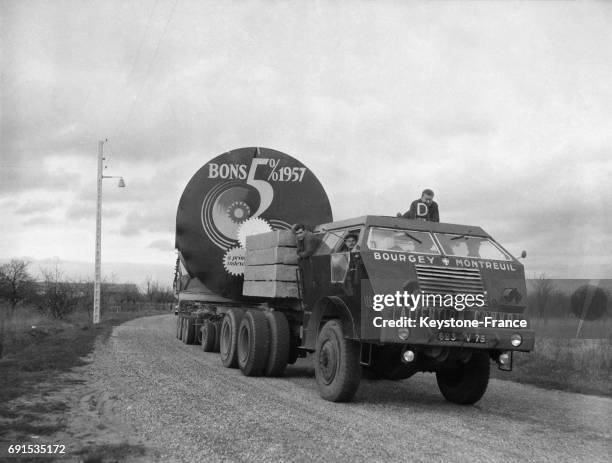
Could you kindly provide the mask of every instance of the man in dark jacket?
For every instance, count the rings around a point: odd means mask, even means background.
[[[292,230],[296,237],[297,243],[297,253],[300,259],[305,259],[313,255],[317,248],[319,244],[319,239],[311,232],[307,230],[303,224],[299,223],[292,226]]]
[[[433,201],[434,193],[430,188],[423,190],[421,198],[412,202],[409,211],[403,214],[397,214],[399,216],[410,219],[424,220],[426,221],[439,222],[439,212],[437,203]]]

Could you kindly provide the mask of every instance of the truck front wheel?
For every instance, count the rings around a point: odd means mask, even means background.
[[[354,396],[359,386],[361,377],[360,354],[359,343],[344,338],[344,332],[340,320],[330,320],[322,327],[317,339],[314,363],[315,367],[315,375],[320,396],[326,400],[334,402],[350,401]]]
[[[237,345],[238,329],[244,313],[241,309],[231,308],[225,315],[221,324],[220,343],[220,354],[223,365],[228,368],[235,368],[238,366],[237,353]]]
[[[474,404],[481,399],[487,389],[490,371],[490,364],[489,355],[485,352],[473,353],[469,361],[450,368],[439,369],[436,373],[436,377],[439,388],[443,396],[449,401],[457,404],[466,405]]]

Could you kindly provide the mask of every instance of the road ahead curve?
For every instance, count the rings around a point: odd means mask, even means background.
[[[89,384],[95,384],[97,397],[90,397],[107,423],[138,440],[160,461],[483,461],[612,461],[612,399],[549,390],[493,379],[483,399],[474,406],[463,407],[447,403],[439,392],[433,374],[420,374],[401,382],[363,380],[354,402],[349,404],[330,403],[319,399],[309,358],[289,367],[285,378],[246,378],[237,370],[223,368],[218,354],[203,353],[198,346],[186,346],[174,338],[175,320],[173,314],[134,320],[115,328],[110,340],[97,348],[89,366]]]

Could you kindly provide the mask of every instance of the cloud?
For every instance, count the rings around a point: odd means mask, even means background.
[[[75,185],[80,185],[81,176],[78,173],[70,172],[53,171],[43,166],[34,159],[25,160],[19,159],[13,163],[3,159],[0,171],[0,194],[5,195],[17,193],[19,194],[29,191],[42,191],[46,192],[63,191],[73,191]],[[8,152],[5,156],[9,157]]]
[[[494,117],[481,115],[470,114],[469,110],[462,112],[456,112],[453,114],[440,114],[432,116],[425,127],[426,131],[434,137],[454,138],[460,136],[477,136],[484,137],[493,135],[498,129],[495,123]]]
[[[171,241],[162,239],[158,239],[158,240],[153,241],[147,246],[148,248],[157,249],[163,251],[171,251],[174,249],[174,245]]]
[[[40,226],[45,225],[56,224],[56,218],[46,215],[38,215],[20,222],[21,225],[25,227]]]
[[[57,202],[52,201],[40,200],[31,200],[22,203],[14,209],[14,213],[18,215],[29,215],[44,212],[59,206]]]
[[[89,201],[76,201],[71,204],[66,211],[66,219],[71,220],[82,220],[86,219],[95,220],[96,208],[95,199],[93,198]],[[118,217],[122,214],[120,210],[116,209],[106,208],[103,203],[102,215],[103,213],[103,220],[106,219]]]
[[[127,237],[138,236],[144,232],[161,233],[159,232],[174,233],[175,221],[175,206],[161,209],[157,205],[153,209],[141,211],[134,210],[130,213],[126,214],[124,223],[119,230],[119,234]]]

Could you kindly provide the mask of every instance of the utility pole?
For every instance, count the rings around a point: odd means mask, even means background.
[[[103,149],[104,141],[99,141],[98,148],[97,188],[96,230],[95,259],[95,271],[94,294],[93,321],[94,325],[100,323],[100,302],[101,280],[101,244],[102,194],[103,168]]]
[[[97,325],[100,321],[101,285],[101,231],[102,209],[102,187],[103,179],[108,178],[119,178],[118,187],[123,189],[126,185],[122,176],[107,176],[103,175],[104,167],[103,146],[106,141],[99,141],[98,148],[97,188],[96,230],[95,259],[94,303],[93,312],[93,323]]]

